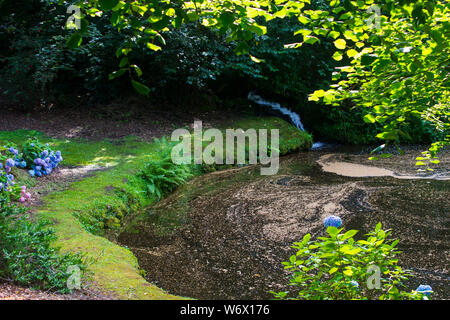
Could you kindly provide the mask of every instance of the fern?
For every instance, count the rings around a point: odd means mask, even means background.
[[[192,171],[191,167],[187,165],[177,165],[173,163],[170,155],[171,147],[167,148],[167,145],[165,141],[161,141],[163,157],[161,160],[156,160],[148,162],[138,175],[144,180],[147,186],[147,193],[155,195],[160,199],[165,195],[174,191],[178,187],[186,183],[186,182],[192,175],[191,171]]]

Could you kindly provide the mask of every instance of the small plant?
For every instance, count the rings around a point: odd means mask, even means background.
[[[67,281],[71,275],[68,270],[70,266],[76,266],[83,270],[85,269],[84,261],[80,255],[68,254],[61,254],[58,248],[54,248],[52,244],[56,237],[54,230],[49,227],[49,221],[33,221],[28,213],[27,209],[14,206],[0,206],[0,276],[18,283],[36,288],[52,290],[66,293],[70,291],[67,287]]]
[[[365,240],[356,240],[352,238],[357,234],[358,230],[350,230],[344,233],[342,228],[338,229],[342,223],[341,218],[334,216],[329,216],[324,222],[328,236],[320,237],[315,241],[310,241],[311,234],[305,235],[302,241],[294,243],[292,247],[297,250],[296,254],[292,255],[288,262],[281,263],[293,274],[289,283],[299,291],[291,298],[292,293],[286,292],[272,292],[277,299],[339,300],[362,299],[396,300],[401,299],[427,299],[432,287],[424,285],[411,292],[404,291],[404,282],[410,275],[407,271],[398,266],[397,249],[398,240],[393,241],[388,239],[391,232],[382,230],[381,222],[377,225],[374,231],[370,232]]]

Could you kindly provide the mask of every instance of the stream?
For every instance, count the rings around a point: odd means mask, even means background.
[[[270,292],[289,289],[288,276],[281,265],[294,251],[289,246],[309,232],[315,237],[324,234],[323,219],[331,214],[340,216],[346,229],[359,229],[362,236],[381,221],[384,229],[393,229],[392,237],[400,240],[400,266],[413,270],[415,277],[406,284],[410,290],[421,284],[430,284],[435,292],[434,298],[449,299],[449,255],[450,251],[449,216],[450,209],[448,173],[450,158],[448,152],[442,153],[439,168],[430,176],[421,176],[415,171],[414,158],[418,150],[408,150],[404,156],[395,155],[391,158],[375,162],[368,161],[368,154],[359,147],[324,148],[281,157],[279,174],[272,176],[261,176],[258,165],[211,173],[194,179],[171,195],[153,206],[129,219],[126,228],[119,237],[119,242],[131,249],[138,259],[140,267],[146,271],[146,279],[173,294],[200,299],[272,299]]]

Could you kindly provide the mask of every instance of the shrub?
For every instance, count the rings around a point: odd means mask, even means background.
[[[311,234],[305,235],[302,241],[294,243],[293,248],[297,250],[296,254],[292,255],[288,262],[281,263],[292,273],[290,284],[298,289],[295,297],[289,297],[289,292],[272,292],[277,299],[308,299],[312,300],[357,299],[375,299],[386,300],[409,299],[424,299],[432,289],[428,286],[422,286],[411,292],[404,291],[404,282],[411,275],[397,265],[398,261],[396,247],[398,241],[387,240],[391,232],[382,230],[379,222],[374,231],[370,232],[365,240],[357,240],[353,238],[358,231],[350,230],[344,233],[342,228],[338,229],[341,223],[338,217],[330,217],[325,220],[328,236],[319,238],[315,241],[310,241]],[[380,272],[379,285],[375,282],[377,268]]]
[[[67,287],[67,281],[71,275],[68,271],[69,266],[77,266],[82,270],[86,269],[81,255],[67,254],[60,254],[59,249],[51,246],[56,237],[54,230],[48,227],[50,223],[47,221],[33,221],[26,209],[15,206],[10,206],[2,205],[0,209],[0,275],[4,278],[12,280],[20,284],[42,289],[52,290],[66,293],[70,291]]]

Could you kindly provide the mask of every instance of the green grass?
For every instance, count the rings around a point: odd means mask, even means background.
[[[20,130],[14,132],[0,131],[0,143],[11,141],[20,145],[32,134],[42,142],[48,142],[54,150],[61,150],[64,159],[63,166],[97,165],[100,169],[91,175],[73,183],[66,189],[50,193],[42,198],[43,204],[37,210],[37,216],[55,221],[54,227],[58,236],[56,245],[66,252],[81,252],[94,262],[88,267],[92,273],[92,280],[102,289],[110,292],[122,299],[176,299],[181,298],[169,294],[149,283],[143,278],[136,259],[131,251],[116,244],[103,237],[104,230],[114,230],[118,228],[124,216],[141,209],[157,201],[156,197],[148,197],[144,191],[145,187],[135,175],[147,161],[159,159],[159,143],[148,143],[132,137],[116,141],[91,141],[60,139],[52,139],[39,132]],[[310,135],[299,131],[283,120],[276,118],[250,118],[233,124],[232,127],[245,129],[250,128],[280,129],[280,148],[281,154],[300,149],[308,149],[313,143]],[[22,174],[17,178],[31,187],[35,182]]]

